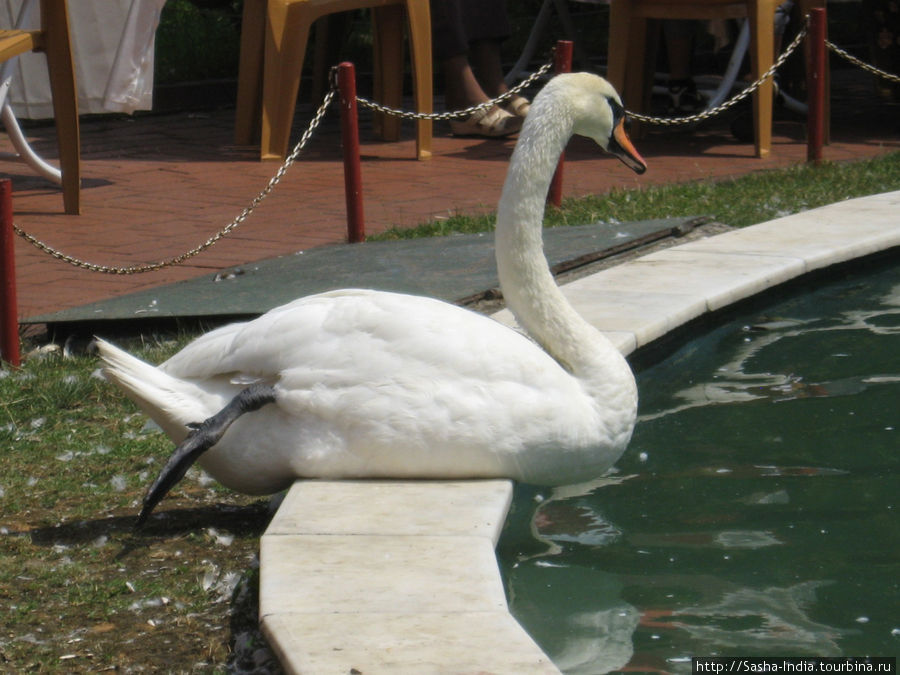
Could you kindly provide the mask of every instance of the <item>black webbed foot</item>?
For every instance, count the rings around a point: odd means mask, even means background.
[[[244,413],[255,411],[267,404],[275,401],[275,391],[271,386],[253,385],[238,393],[223,409],[203,422],[189,424],[190,432],[187,436],[175,449],[164,467],[151,486],[143,500],[143,505],[135,526],[140,527],[144,524],[154,508],[174,485],[182,479],[192,464],[205,452],[211,448],[219,441],[230,426]]]

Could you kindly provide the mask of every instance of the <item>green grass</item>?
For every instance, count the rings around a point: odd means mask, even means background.
[[[65,357],[59,351],[26,359],[21,368],[0,370],[0,588],[0,610],[5,628],[0,633],[0,667],[3,672],[83,672],[108,669],[207,672],[223,666],[230,650],[229,618],[228,583],[249,569],[265,519],[265,504],[204,482],[193,468],[163,510],[172,510],[168,519],[137,534],[131,530],[142,495],[173,447],[161,433],[145,430],[145,419],[120,393],[98,376],[96,356]],[[142,357],[157,363],[178,349],[185,338],[143,346],[131,345]],[[217,537],[224,532],[235,538],[225,547]],[[238,514],[221,509],[222,503],[240,509]],[[210,583],[202,583],[209,570],[217,570]]]
[[[741,227],[850,198],[900,189],[900,152],[893,152],[877,158],[853,163],[824,163],[756,173],[732,179],[699,181],[650,187],[638,190],[617,189],[603,195],[564,200],[561,209],[548,208],[545,219],[546,226],[577,225],[599,222],[623,222],[668,217],[711,215],[724,224]],[[378,235],[370,236],[369,240],[394,240],[491,231],[496,217],[492,214],[476,216],[458,214],[443,220],[426,223],[414,228],[392,228]]]
[[[0,444],[10,449],[4,455],[1,485],[4,491],[5,512],[27,510],[36,500],[43,508],[52,508],[71,495],[78,495],[77,509],[64,511],[68,519],[91,516],[113,507],[126,505],[133,497],[127,487],[118,491],[119,498],[112,501],[105,485],[115,476],[124,476],[128,484],[135,484],[144,458],[164,450],[150,436],[141,432],[144,422],[132,406],[110,395],[110,388],[95,372],[98,365],[93,358],[64,358],[57,352],[27,360],[23,369],[5,372],[0,381]],[[147,357],[152,359],[164,352],[159,346],[146,350]]]

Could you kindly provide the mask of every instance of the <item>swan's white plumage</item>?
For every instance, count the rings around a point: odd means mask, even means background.
[[[226,326],[200,337],[159,367],[152,367],[104,341],[98,343],[109,374],[177,443],[187,434],[186,425],[211,417],[250,382],[262,382],[276,387],[276,403],[240,418],[198,462],[223,484],[246,493],[279,491],[297,477],[506,477],[539,484],[582,482],[603,473],[620,455],[630,438],[636,411],[636,387],[627,363],[607,339],[577,315],[556,288],[541,250],[540,233],[544,196],[556,159],[581,116],[598,116],[597,139],[604,147],[611,133],[612,117],[605,99],[616,94],[596,75],[555,78],[535,100],[515,152],[498,212],[497,254],[502,290],[517,318],[538,343],[486,317],[434,299],[366,290],[343,290],[306,297],[273,310],[253,321]]]

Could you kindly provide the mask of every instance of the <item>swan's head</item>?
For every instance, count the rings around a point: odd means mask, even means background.
[[[625,128],[626,114],[620,97],[610,83],[601,77],[590,73],[573,73],[560,75],[553,79],[548,87],[563,89],[573,112],[573,133],[591,138],[606,151],[617,157],[627,166],[639,174],[647,170],[647,165],[630,141]]]

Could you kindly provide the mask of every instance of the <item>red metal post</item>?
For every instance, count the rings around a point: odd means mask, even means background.
[[[558,74],[571,72],[572,64],[573,46],[573,42],[564,40],[559,40],[556,45],[554,52],[554,72]],[[557,207],[561,206],[562,196],[562,185],[564,169],[564,163],[565,153],[563,152],[559,159],[558,164],[551,183],[548,196],[548,201],[552,204]]]
[[[807,37],[809,41],[808,56],[808,111],[807,115],[808,135],[808,149],[807,158],[809,162],[820,162],[822,158],[822,150],[824,139],[825,107],[826,47],[827,20],[825,7],[810,9],[809,27]]]
[[[9,178],[0,179],[0,358],[16,367],[20,366],[20,359],[14,247],[12,196],[12,184]]]
[[[343,62],[338,65],[338,82],[344,169],[345,191],[348,226],[348,239],[351,244],[365,241],[365,230],[362,197],[358,115],[356,101],[355,69],[353,63]]]

